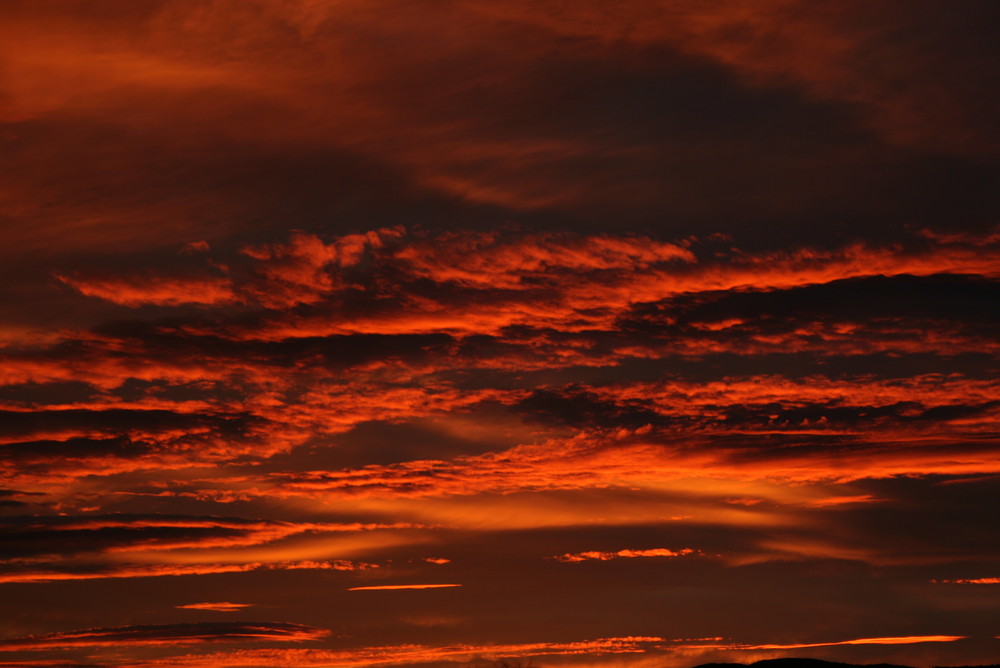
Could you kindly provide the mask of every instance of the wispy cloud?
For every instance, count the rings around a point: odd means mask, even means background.
[[[446,588],[461,587],[461,584],[402,584],[398,585],[379,585],[354,587],[348,588],[348,591],[371,591],[394,590],[416,590],[429,589]]]
[[[202,603],[196,603],[174,606],[179,609],[185,609],[200,610],[220,612],[235,612],[248,607],[252,607],[254,604],[224,602],[206,602]]]
[[[931,635],[923,636],[908,636],[854,639],[842,641],[819,643],[782,644],[772,644],[741,646],[733,649],[759,650],[764,649],[796,649],[843,645],[899,645],[935,642],[953,642],[964,639],[965,636]]]
[[[546,642],[495,644],[460,644],[448,646],[412,645],[365,647],[343,650],[311,650],[289,649],[253,650],[172,657],[156,660],[126,664],[130,666],[263,666],[292,664],[297,666],[324,667],[412,664],[440,661],[464,662],[480,658],[497,659],[539,656],[609,655],[642,653],[665,640],[658,637],[629,636],[573,642]]]
[[[0,573],[0,583],[25,583],[88,580],[123,579],[170,576],[181,576],[238,573],[261,570],[326,570],[343,571],[364,570],[380,567],[376,564],[343,560],[320,561],[319,560],[293,561],[228,563],[161,564],[147,565],[123,563],[79,564],[64,564],[59,568],[46,568],[31,564],[13,564]]]
[[[556,556],[551,558],[565,562],[578,562],[590,560],[606,561],[621,558],[652,557],[676,557],[700,554],[700,551],[689,548],[684,548],[677,550],[662,548],[635,550],[631,549],[624,549],[612,552],[590,551],[575,553],[568,553]]]
[[[55,648],[88,647],[109,647],[133,645],[162,645],[166,646],[235,641],[275,640],[297,642],[320,639],[328,635],[330,631],[297,624],[274,623],[214,622],[193,624],[169,624],[90,629],[0,640],[0,651],[31,650],[45,650]]]

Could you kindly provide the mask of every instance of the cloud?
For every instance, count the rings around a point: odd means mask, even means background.
[[[857,243],[833,249],[798,248],[753,254],[733,253],[723,261],[712,257],[703,261],[689,249],[651,240],[605,237],[548,239],[522,235],[505,238],[471,232],[463,235],[440,235],[427,244],[416,238],[395,253],[384,256],[381,261],[411,280],[429,280],[439,288],[407,294],[414,286],[405,280],[398,282],[393,303],[375,301],[367,310],[351,304],[348,318],[331,318],[326,314],[297,314],[290,318],[267,317],[250,327],[202,331],[236,339],[268,340],[352,334],[497,334],[510,327],[532,327],[574,332],[590,329],[609,329],[634,306],[701,292],[785,290],[852,278],[953,273],[996,278],[996,249],[949,246],[912,251]],[[335,303],[339,311],[347,304]]]
[[[65,580],[88,580],[227,573],[269,570],[323,570],[350,571],[377,568],[378,564],[338,558],[323,558],[308,547],[310,540],[320,541],[321,536],[339,536],[340,549],[350,549],[349,544],[363,534],[373,535],[375,544],[385,541],[379,534],[418,528],[410,523],[366,523],[284,522],[222,517],[153,515],[77,515],[0,518],[0,533],[3,537],[4,550],[0,550],[0,582],[43,582]],[[328,553],[337,549],[328,547],[320,551]]]
[[[742,77],[749,85],[799,88],[806,96],[856,104],[870,126],[886,140],[906,146],[974,153],[996,150],[996,138],[980,114],[982,89],[978,72],[952,78],[946,76],[953,62],[985,48],[980,31],[972,26],[977,17],[989,11],[985,4],[970,3],[967,17],[960,21],[935,7],[924,7],[925,13],[911,12],[899,7],[884,7],[896,24],[916,28],[898,40],[880,29],[860,29],[876,10],[865,3],[849,2],[830,11],[817,11],[800,0],[743,1],[712,8],[695,5],[679,5],[666,8],[651,2],[637,3],[624,12],[613,11],[612,4],[598,0],[579,4],[558,3],[542,8],[524,1],[476,10],[496,17],[539,25],[558,34],[585,35],[606,42],[625,40],[645,45],[664,44],[687,53],[711,59]],[[929,108],[920,102],[947,90],[950,102]],[[934,43],[948,54],[943,61],[931,61],[924,50]],[[945,45],[962,38],[972,39],[966,50],[957,52]]]
[[[235,612],[247,607],[252,607],[253,604],[222,602],[205,602],[203,603],[196,603],[174,606],[179,609],[188,609],[221,612]]]
[[[928,276],[945,273],[996,277],[997,257],[992,245],[971,247],[955,244],[919,250],[851,244],[837,249],[798,248],[753,254],[732,253],[724,260],[700,257],[688,246],[639,237],[481,233],[441,234],[425,239],[394,229],[341,237],[326,243],[313,234],[294,233],[289,242],[244,249],[257,266],[251,265],[231,290],[245,303],[257,303],[272,309],[287,309],[299,304],[326,304],[339,310],[347,308],[351,318],[335,320],[305,314],[288,317],[265,316],[251,327],[239,326],[207,329],[197,323],[181,327],[177,332],[219,335],[229,339],[271,340],[352,334],[496,333],[506,326],[548,327],[570,332],[593,327],[609,328],[636,304],[651,303],[690,294],[730,291],[721,301],[739,303],[741,292],[786,290],[850,279],[884,276]],[[118,303],[177,303],[183,297],[159,297],[154,290],[145,301],[122,288],[121,294],[109,289],[101,294]],[[368,275],[342,276],[341,264],[350,269],[364,256],[369,257]],[[139,295],[143,282],[123,276],[120,283]],[[791,297],[817,304],[824,297],[803,292]],[[437,289],[415,291],[414,280],[437,283]],[[185,290],[214,302],[213,290]],[[737,314],[724,329],[746,322]],[[719,329],[710,322],[700,326],[701,330]],[[751,296],[744,311],[754,313]],[[398,298],[392,305],[384,298],[394,295]],[[483,301],[481,291],[488,290],[489,300]]]
[[[866,504],[879,502],[883,500],[876,498],[872,495],[866,494],[850,496],[837,496],[817,499],[808,503],[810,507],[822,508],[856,504]]]
[[[0,493],[0,616],[19,620],[11,634],[48,633],[57,612],[78,628],[203,615],[181,603],[244,601],[233,588],[348,637],[300,654],[279,647],[175,658],[168,645],[79,646],[74,661],[194,665],[354,665],[544,655],[591,666],[633,655],[639,664],[686,662],[677,642],[655,639],[663,612],[677,638],[750,638],[755,644],[810,643],[818,624],[835,623],[833,637],[864,639],[877,620],[898,620],[884,635],[919,638],[943,612],[970,642],[898,646],[971,657],[984,610],[971,581],[991,579],[989,507],[998,467],[1000,242],[996,225],[993,3],[738,0],[722,5],[604,0],[407,3],[396,0],[159,0],[142,3],[11,0],[0,7],[4,235],[0,261],[0,475],[17,494]],[[398,609],[346,589],[388,582],[463,583],[447,625],[415,626],[405,620],[440,618],[431,593],[396,594]],[[818,645],[823,655],[865,650],[891,661],[894,645]],[[330,587],[356,604],[345,610],[314,594]],[[68,604],[107,599],[120,618]],[[970,580],[967,588],[928,584],[941,576]],[[748,600],[770,614],[736,619]],[[437,553],[453,560],[442,568],[424,558]],[[476,605],[474,589],[497,605]]]
[[[15,563],[0,571],[0,583],[31,583],[86,580],[125,579],[152,577],[206,575],[230,573],[242,573],[261,570],[328,570],[343,571],[364,570],[380,567],[376,564],[343,560],[318,561],[314,560],[265,562],[164,564],[149,565],[124,563],[108,564],[61,564],[55,569],[51,563],[47,569],[29,563],[24,565]]]
[[[869,638],[856,639],[824,643],[818,643],[753,645],[738,647],[734,649],[758,650],[763,649],[798,649],[816,647],[844,645],[892,645],[913,644],[933,642],[953,642],[964,639],[965,636],[927,635],[923,636],[912,636]]]
[[[691,251],[676,244],[660,242],[647,237],[581,236],[566,234],[527,234],[520,237],[506,238],[496,233],[452,233],[442,235],[428,242],[410,243],[394,255],[412,275],[432,279],[436,282],[491,289],[529,289],[549,280],[558,281],[560,274],[576,275],[597,272],[631,272],[645,270],[657,265],[676,262],[687,263],[696,261]]]
[[[224,277],[191,278],[141,277],[137,276],[101,278],[56,275],[58,279],[86,296],[94,297],[118,304],[134,307],[148,304],[160,306],[176,306],[186,304],[213,305],[232,303],[235,299],[230,281]]]
[[[996,442],[974,439],[961,443],[949,438],[924,440],[915,435],[907,443],[890,436],[883,442],[845,441],[816,445],[813,431],[800,436],[804,442],[775,443],[771,433],[763,432],[756,441],[747,433],[736,439],[682,441],[668,432],[657,439],[641,428],[552,441],[479,456],[460,457],[447,461],[418,461],[348,470],[274,473],[268,486],[257,487],[263,495],[328,499],[395,498],[590,489],[621,486],[660,489],[675,481],[693,477],[736,481],[763,480],[804,483],[837,482],[910,475],[965,475],[997,472]]]
[[[131,666],[264,666],[292,664],[297,666],[334,667],[428,663],[438,661],[466,662],[480,658],[502,659],[535,656],[610,655],[643,653],[665,640],[658,637],[629,636],[573,642],[541,642],[498,644],[462,644],[439,646],[414,644],[393,646],[363,647],[343,650],[311,650],[289,649],[255,650],[170,657],[125,665]]]
[[[746,651],[805,648],[846,645],[901,645],[934,642],[953,642],[965,638],[961,636],[910,636],[858,639],[826,643],[775,645],[745,645],[725,643],[722,637],[668,640],[660,637],[629,636],[574,642],[543,642],[476,645],[462,644],[447,646],[411,645],[364,647],[342,650],[304,649],[254,649],[168,657],[138,661],[115,662],[121,666],[264,666],[292,664],[300,666],[337,667],[407,664],[438,662],[467,662],[473,660],[502,660],[528,657],[583,656],[598,657],[607,655],[650,654],[662,662],[674,651],[681,657],[689,657],[692,652],[702,653],[713,650]]]
[[[458,587],[463,586],[460,584],[408,584],[406,585],[385,585],[369,586],[353,587],[348,589],[348,591],[403,590],[415,590]]]
[[[86,580],[100,580],[112,578],[130,578],[196,575],[245,572],[258,568],[260,564],[200,564],[178,565],[121,565],[114,567],[99,566],[86,569],[71,569],[64,567],[60,570],[51,568],[25,567],[8,568],[0,574],[0,583],[31,583]]]
[[[614,552],[589,551],[559,555],[551,558],[564,562],[579,562],[589,560],[596,560],[605,561],[620,558],[651,557],[674,557],[700,554],[700,551],[689,548],[683,548],[679,550],[673,550],[661,548],[635,550],[631,549],[625,549]]]
[[[215,622],[191,624],[170,624],[100,628],[33,636],[27,636],[0,640],[0,651],[45,650],[56,648],[91,647],[112,647],[136,645],[154,645],[167,646],[238,641],[276,640],[290,642],[299,642],[320,639],[329,635],[329,631],[299,624],[276,623]]]
[[[258,262],[250,268],[251,276],[240,288],[246,301],[270,308],[284,308],[323,301],[329,294],[352,287],[340,274],[340,270],[359,264],[362,260],[402,237],[405,231],[402,227],[369,231],[365,234],[344,235],[327,244],[314,235],[301,232],[294,232],[288,242],[244,247],[242,253]]]
[[[136,515],[116,515],[25,517],[0,518],[0,531],[4,535],[6,548],[2,552],[5,557],[38,554],[120,553],[245,547],[266,544],[302,534],[351,533],[416,527],[406,523],[384,524],[304,522],[300,523],[217,517]]]

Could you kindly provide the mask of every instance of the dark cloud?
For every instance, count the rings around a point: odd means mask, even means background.
[[[211,427],[223,433],[236,434],[241,429],[247,416],[229,416],[193,415],[164,410],[133,410],[109,408],[105,410],[72,409],[23,412],[1,412],[0,417],[4,426],[0,432],[6,438],[22,437],[37,433],[72,431],[100,431],[127,432],[138,431],[159,432],[173,429],[192,430],[201,427]]]
[[[22,558],[43,556],[49,561],[78,554],[96,554],[130,551],[137,552],[144,551],[251,546],[279,540],[298,534],[361,531],[379,526],[344,523],[302,523],[226,517],[115,513],[36,516],[10,516],[0,519],[0,531],[5,539],[0,558],[16,565]]]
[[[506,0],[502,3],[284,0],[152,0],[141,3],[13,0],[0,7],[0,175],[5,206],[0,214],[0,466],[8,489],[0,490],[0,617],[10,622],[4,651],[29,651],[26,661],[157,667],[410,664],[538,657],[559,664],[687,665],[808,650],[812,656],[929,665],[995,656],[997,550],[991,507],[998,469],[998,274],[995,2],[739,0],[723,3]],[[244,599],[304,624],[188,624],[210,606]],[[208,654],[175,648],[220,640],[255,644]],[[461,584],[442,589],[354,590],[425,583]],[[285,641],[324,640],[326,627],[338,634],[308,650],[283,647]]]
[[[79,437],[74,437],[64,440],[44,440],[9,443],[3,446],[3,452],[11,463],[29,466],[33,464],[49,466],[59,461],[90,459],[134,459],[149,454],[152,450],[149,444],[134,441],[126,437],[117,437],[102,439]]]
[[[109,647],[135,645],[181,645],[220,642],[276,640],[296,642],[319,639],[329,634],[326,630],[298,624],[268,622],[258,623],[236,622],[209,622],[205,623],[142,625],[109,628],[98,628],[41,635],[0,639],[0,651],[37,650],[74,647]]]
[[[4,535],[2,558],[6,560],[43,555],[50,557],[55,555],[66,556],[82,553],[98,553],[120,547],[140,544],[151,546],[192,543],[202,540],[210,542],[214,539],[239,538],[251,534],[256,528],[251,520],[160,516],[106,515],[102,516],[73,517],[63,516],[5,517],[0,525],[0,533]],[[241,530],[241,524],[249,526]]]
[[[535,391],[514,406],[514,410],[531,416],[537,419],[550,420],[578,428],[598,426],[612,428],[620,426],[634,429],[649,424],[669,424],[669,418],[637,402],[623,405],[610,401],[604,401],[585,390],[568,388],[561,392],[542,390]]]
[[[996,281],[977,276],[944,274],[927,276],[877,276],[836,281],[822,284],[766,292],[734,291],[704,294],[673,300],[664,305],[664,312],[684,322],[716,322],[731,318],[745,319],[749,324],[765,321],[777,328],[783,319],[787,323],[814,319],[835,322],[869,323],[873,320],[901,323],[940,322],[953,326],[957,323],[995,327],[1000,319],[1000,311],[996,307],[1000,286]]]

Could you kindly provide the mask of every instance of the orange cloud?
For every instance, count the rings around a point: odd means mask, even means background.
[[[489,400],[503,398],[509,393],[490,390],[462,391],[446,387],[388,387],[382,382],[360,382],[352,386],[333,384],[321,374],[296,402],[276,401],[274,389],[259,386],[238,405],[154,402],[148,404],[84,403],[68,406],[32,408],[12,407],[18,420],[0,432],[0,443],[45,442],[32,448],[26,445],[10,449],[19,453],[0,464],[13,478],[59,483],[71,478],[146,470],[189,468],[226,461],[242,454],[260,457],[290,450],[318,434],[341,433],[369,420],[412,418],[458,411]],[[14,432],[5,438],[3,431]]]
[[[306,315],[270,319],[251,328],[212,329],[212,334],[242,339],[280,340],[293,338],[355,334],[413,334],[439,332],[457,334],[496,334],[511,326],[541,327],[570,332],[613,328],[616,319],[635,304],[654,302],[685,294],[731,290],[778,290],[826,283],[850,278],[905,275],[924,276],[947,273],[1000,277],[1000,251],[992,247],[941,246],[916,252],[856,243],[833,249],[799,248],[753,254],[737,253],[725,260],[699,258],[687,247],[640,238],[519,235],[514,237],[471,232],[463,234],[441,235],[428,240],[411,239],[380,257],[382,262],[416,278],[465,288],[497,290],[490,300],[445,298],[413,295],[369,313],[358,313],[348,320]]]
[[[359,469],[273,475],[270,486],[257,487],[261,494],[325,499],[414,497],[622,487],[668,488],[673,480],[695,478],[742,481],[767,480],[785,483],[838,482],[908,475],[998,473],[996,452],[1000,444],[990,441],[959,443],[945,435],[938,439],[921,440],[917,434],[904,441],[897,435],[886,435],[884,440],[818,448],[780,448],[762,454],[738,445],[730,449],[700,438],[664,443],[644,438],[648,431],[622,430],[616,433],[562,439],[474,457],[459,457],[449,461],[417,461]]]
[[[328,570],[345,571],[364,570],[381,567],[377,564],[338,559],[331,560],[313,560],[283,561],[267,563],[262,564],[260,568],[280,570]]]
[[[139,275],[116,276],[56,275],[57,279],[84,295],[131,307],[147,305],[176,306],[187,304],[211,305],[242,304],[259,304],[268,308],[289,308],[296,305],[319,302],[337,290],[347,287],[337,272],[340,268],[353,266],[374,249],[379,249],[404,234],[402,228],[387,228],[362,234],[344,235],[327,244],[314,235],[298,232],[292,233],[287,243],[246,246],[241,253],[255,261],[245,270],[249,273],[235,281],[232,276],[198,277]],[[194,242],[185,247],[195,248],[200,252],[208,252],[210,248],[206,242]],[[214,268],[228,274],[228,266],[216,264]]]
[[[463,585],[459,584],[410,584],[408,585],[389,585],[367,586],[355,587],[347,589],[347,591],[393,590],[414,590],[459,587]]]
[[[619,402],[645,401],[657,406],[675,406],[701,414],[707,405],[733,405],[787,403],[791,405],[804,405],[810,403],[835,404],[839,406],[873,407],[908,402],[918,402],[927,406],[984,403],[995,401],[1000,395],[1000,381],[993,379],[972,379],[956,375],[928,374],[888,380],[868,379],[862,384],[852,379],[833,379],[823,376],[816,376],[793,379],[777,375],[761,375],[698,383],[686,381],[638,382],[591,387],[587,391],[599,397]]]
[[[806,505],[810,507],[822,508],[834,506],[838,506],[862,503],[870,503],[882,501],[884,499],[879,499],[869,494],[863,494],[864,495],[842,496],[827,497],[807,502]]]
[[[696,261],[691,251],[676,244],[660,242],[644,237],[581,236],[564,234],[530,234],[517,238],[506,238],[496,233],[452,233],[427,241],[408,244],[395,254],[394,259],[401,261],[410,273],[439,282],[457,283],[464,286],[497,289],[530,289],[540,280],[559,280],[561,274],[618,271],[640,271],[661,263]]]
[[[598,560],[605,561],[620,558],[649,557],[672,557],[685,556],[693,554],[700,554],[700,551],[689,548],[684,548],[676,551],[663,548],[637,550],[625,549],[614,552],[589,551],[577,553],[568,553],[551,558],[565,562],[579,562],[589,560]]]
[[[232,612],[241,610],[241,609],[254,606],[251,604],[237,603],[225,602],[205,602],[174,606],[179,609],[187,609],[211,611],[222,612]]]
[[[350,150],[395,168],[420,185],[470,200],[526,209],[575,203],[603,184],[602,171],[614,177],[618,160],[653,150],[668,154],[689,142],[656,134],[656,143],[610,134],[604,124],[564,130],[516,112],[523,107],[539,112],[538,93],[566,79],[562,68],[548,74],[538,63],[573,63],[577,68],[635,58],[646,64],[652,48],[710,61],[736,75],[736,86],[791,89],[812,104],[816,98],[849,108],[889,143],[931,150],[982,155],[996,150],[987,104],[976,92],[988,88],[989,68],[967,39],[959,50],[951,44],[899,39],[909,27],[922,36],[921,23],[902,8],[889,8],[889,20],[879,21],[864,2],[821,11],[801,0],[744,0],[717,7],[634,2],[626,11],[604,0],[539,4],[518,0],[495,7],[450,4],[421,9],[380,1],[376,18],[358,3],[259,3],[251,10],[228,0],[215,13],[173,2],[142,14],[99,19],[73,11],[55,21],[40,9],[11,9],[3,18],[6,121],[77,122],[88,128],[105,118],[122,118],[123,130],[174,150],[183,158],[174,170],[205,160],[213,140],[251,149],[231,159],[301,150]],[[73,170],[54,170],[58,155],[35,146],[9,180],[20,219],[42,222],[38,227],[15,225],[16,248],[149,248],[229,233],[242,220],[258,221],[256,192],[202,194],[205,184],[192,177],[199,192],[179,192],[144,172],[155,206],[128,188],[105,193],[100,183],[137,180],[133,145],[92,151],[81,180]],[[558,174],[567,164],[588,163],[597,157],[612,164],[581,179]],[[627,200],[635,186],[614,181],[604,187],[603,199]],[[463,77],[439,77],[441,64],[463,60]],[[375,44],[399,43],[408,58],[386,57]]]
[[[259,570],[296,570],[309,569],[342,571],[363,570],[380,567],[376,564],[343,560],[316,561],[312,560],[291,561],[208,564],[207,563],[138,565],[132,564],[110,564],[97,567],[90,566],[90,570],[59,570],[34,567],[21,568],[0,573],[0,583],[30,583],[87,580],[122,579],[149,577],[202,575],[226,573],[238,573]]]
[[[361,234],[345,235],[327,244],[314,235],[298,232],[293,233],[287,243],[244,247],[242,253],[258,261],[251,269],[254,276],[240,287],[246,301],[270,308],[288,308],[296,305],[319,302],[334,291],[347,287],[337,270],[355,265],[366,255],[381,248],[403,235],[403,228],[386,228]]]
[[[234,641],[277,640],[289,642],[298,642],[321,639],[329,635],[328,630],[296,624],[277,623],[216,622],[212,623],[133,626],[111,628],[101,628],[6,639],[0,640],[0,651],[45,650],[56,648],[91,647],[116,647],[126,645],[157,645],[166,646]]]
[[[268,544],[301,534],[313,535],[326,533],[347,534],[392,529],[412,529],[418,526],[407,523],[334,523],[265,521],[208,517],[103,515],[93,516],[80,515],[75,518],[40,518],[29,524],[0,522],[0,526],[9,531],[16,531],[21,540],[29,541],[36,536],[41,540],[53,541],[51,549],[58,552],[60,539],[69,541],[78,552],[120,553],[223,548],[236,548]],[[113,541],[102,542],[98,540],[109,529],[122,529]],[[88,544],[88,538],[97,541]]]
[[[243,572],[257,569],[261,564],[192,564],[188,565],[126,565],[89,571],[63,571],[40,568],[28,568],[4,572],[0,572],[0,583],[31,583],[122,578],[198,575]]]
[[[237,300],[231,282],[228,278],[218,277],[192,278],[137,276],[103,278],[57,275],[58,279],[84,295],[127,306],[135,307],[148,304],[162,306],[177,306],[185,304],[216,305],[231,303]]]
[[[932,642],[953,642],[967,638],[965,636],[930,635],[928,636],[914,636],[867,638],[824,643],[778,644],[774,644],[739,646],[734,646],[733,649],[757,650],[766,649],[795,649],[843,645],[889,645],[912,644]]]
[[[993,45],[974,29],[983,1],[958,11],[934,4],[752,0],[711,3],[505,0],[499,3],[281,0],[122,3],[0,2],[4,228],[2,298],[15,314],[0,329],[0,478],[0,508],[17,513],[0,568],[0,582],[50,582],[44,589],[119,589],[127,578],[213,574],[220,586],[246,580],[380,582],[354,572],[408,563],[392,581],[425,579],[438,550],[460,561],[443,572],[482,567],[452,541],[488,542],[497,531],[589,525],[635,538],[645,522],[670,523],[678,545],[742,544],[722,560],[845,558],[877,565],[924,558],[930,548],[886,554],[875,529],[918,504],[905,495],[937,476],[1000,474],[1000,386],[991,377],[1000,345],[992,315],[1000,269],[1000,236],[959,231],[986,221],[987,161],[998,153],[990,103]],[[476,643],[285,652],[280,649],[147,659],[151,665],[360,665],[512,656],[644,653],[664,647],[659,637],[491,645]],[[110,642],[163,647],[170,633],[195,643],[199,630],[41,635],[31,642],[105,648],[113,664],[131,661]],[[673,558],[700,554],[691,548],[623,549],[594,533],[592,544],[547,542],[533,556],[611,544],[613,551],[566,552],[558,561]],[[958,518],[977,486],[944,493],[934,521]],[[979,547],[956,540],[932,557],[942,563],[975,555]],[[202,592],[184,610],[221,610],[230,594]],[[52,621],[32,598],[24,623]],[[142,518],[93,514],[124,509],[165,513]],[[217,517],[220,505],[264,520]],[[681,238],[715,223],[726,234]],[[903,231],[936,219],[946,231]],[[893,644],[872,637],[840,644]],[[417,584],[352,589],[433,588]]]
[[[412,664],[442,661],[466,662],[481,658],[498,659],[537,656],[639,654],[655,648],[665,639],[657,637],[628,636],[575,642],[543,642],[484,645],[460,644],[446,646],[408,645],[357,648],[344,650],[313,650],[289,649],[247,650],[219,653],[170,657],[126,664],[129,668],[144,666],[211,666],[216,667],[292,665],[320,668],[328,665],[332,668],[386,664]]]

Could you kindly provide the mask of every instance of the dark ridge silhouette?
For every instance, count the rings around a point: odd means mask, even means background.
[[[778,658],[758,661],[750,664],[732,663],[714,663],[702,664],[694,668],[746,668],[750,666],[758,668],[912,668],[914,667],[895,664],[852,664],[807,658]]]
[[[853,664],[806,658],[777,658],[758,661],[750,664],[732,663],[709,663],[697,665],[693,668],[746,668],[750,667],[763,668],[914,668],[895,664]],[[974,666],[955,666],[949,668],[1000,668],[1000,663]],[[936,666],[933,668],[947,668],[940,666]]]

